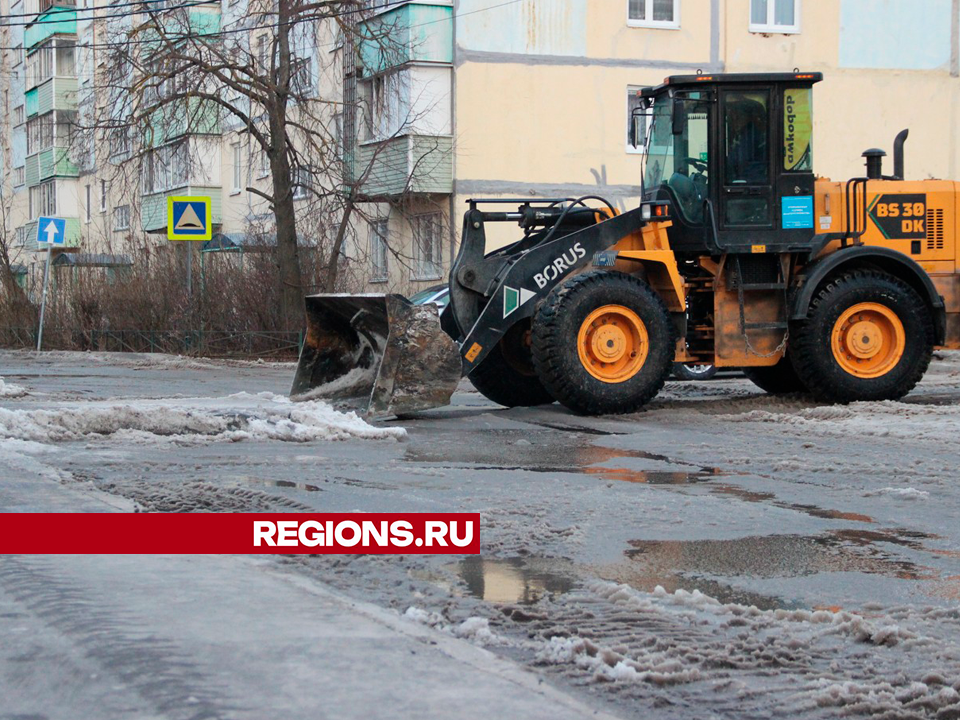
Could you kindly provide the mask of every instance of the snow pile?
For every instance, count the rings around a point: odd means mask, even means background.
[[[578,637],[552,637],[536,657],[536,661],[542,664],[559,664],[572,663],[588,671],[595,681],[615,681],[648,682],[660,685],[671,685],[692,682],[700,679],[700,670],[695,667],[686,667],[679,660],[671,658],[662,652],[644,653],[636,659],[629,657],[613,649],[600,647],[586,638]]]
[[[28,394],[27,390],[21,386],[11,383],[4,382],[4,378],[0,377],[0,398],[17,398],[22,397]]]
[[[491,629],[487,618],[472,616],[459,623],[449,621],[437,612],[430,612],[414,606],[409,606],[403,616],[407,619],[431,627],[436,630],[462,638],[470,640],[478,645],[485,646],[515,644],[497,634]]]
[[[941,406],[921,405],[890,401],[877,402],[858,402],[843,406],[821,406],[803,409],[793,413],[780,413],[756,410],[734,415],[727,415],[722,418],[731,422],[747,422],[768,423],[799,430],[806,435],[815,437],[854,436],[886,437],[913,441],[952,442],[960,433],[960,406],[949,405]]]
[[[931,493],[910,487],[903,488],[885,487],[873,492],[866,493],[867,496],[880,495],[892,496],[899,499],[912,501],[917,500],[924,500],[928,498]]]
[[[372,426],[353,413],[342,413],[321,402],[292,403],[288,398],[268,393],[256,395],[241,393],[220,399],[144,400],[136,403],[94,402],[65,403],[54,409],[11,410],[0,408],[0,437],[40,442],[59,442],[108,437],[135,442],[195,442],[265,440],[308,442],[316,440],[371,439],[398,439],[405,436],[405,429]]]

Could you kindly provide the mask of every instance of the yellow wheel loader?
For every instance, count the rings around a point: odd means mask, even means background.
[[[621,214],[602,198],[472,199],[465,215],[459,252],[449,278],[450,302],[440,317],[433,306],[414,307],[399,296],[309,296],[306,300],[308,330],[292,392],[340,399],[352,397],[370,414],[395,414],[446,404],[463,374],[489,399],[508,407],[557,402],[582,415],[633,412],[657,395],[675,362],[744,368],[749,378],[770,393],[805,391],[827,402],[898,399],[910,391],[926,372],[934,346],[960,346],[960,282],[956,269],[958,189],[954,181],[904,181],[904,131],[895,140],[892,176],[883,175],[882,150],[866,150],[866,175],[839,183],[814,176],[811,98],[820,73],[678,75],[642,92],[633,132],[645,144],[642,203]],[[495,222],[517,222],[523,234],[511,245],[487,253],[484,227]]]

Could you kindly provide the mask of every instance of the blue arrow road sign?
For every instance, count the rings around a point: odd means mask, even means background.
[[[37,243],[47,243],[51,245],[61,245],[65,243],[65,219],[60,218],[40,217],[37,224]]]

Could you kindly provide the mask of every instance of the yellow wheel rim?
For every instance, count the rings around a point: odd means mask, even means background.
[[[855,305],[846,310],[835,323],[832,334],[832,350],[835,359],[842,369],[858,378],[875,378],[884,375],[896,366],[904,353],[906,341],[902,322],[892,309],[877,303],[868,302]]]
[[[606,305],[591,312],[583,322],[578,334],[578,354],[584,367],[594,378],[609,383],[618,383],[626,381],[635,376],[645,363],[649,349],[648,333],[644,323],[635,312],[621,305]]]

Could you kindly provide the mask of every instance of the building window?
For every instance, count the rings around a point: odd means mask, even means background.
[[[24,105],[21,104],[14,108],[14,125],[18,126],[24,123],[25,116],[24,115]]]
[[[264,74],[271,69],[268,64],[268,48],[269,36],[265,34],[259,36],[257,39],[257,50],[256,54],[258,71],[262,74]]]
[[[24,185],[25,179],[25,170],[24,166],[14,167],[14,186],[20,186]]]
[[[145,154],[141,171],[143,195],[186,187],[189,183],[190,167],[187,141],[176,143],[160,147]]]
[[[55,181],[52,180],[30,188],[29,193],[29,215],[32,220],[41,216],[57,216],[56,187]]]
[[[38,47],[26,57],[26,90],[31,89],[55,76],[68,77],[76,77],[76,39],[57,38],[48,41]]]
[[[642,114],[638,113],[641,109],[640,86],[628,86],[626,101],[626,149],[628,153],[644,153],[650,119],[649,111]]]
[[[680,25],[680,15],[679,0],[628,0],[628,25],[632,27],[643,27],[669,29],[678,29]]]
[[[100,180],[100,205],[99,209],[101,213],[106,212],[107,204],[107,199],[108,185],[106,180]]]
[[[257,159],[257,166],[258,178],[262,178],[267,177],[270,173],[269,157],[263,147],[258,144],[256,145]]]
[[[118,231],[129,230],[130,226],[130,205],[121,205],[113,209],[113,227],[114,231]]]
[[[232,145],[232,160],[233,164],[232,169],[232,176],[233,180],[232,193],[236,194],[241,192],[242,174],[241,151],[241,146],[238,142]]]
[[[26,124],[27,148],[27,154],[30,155],[53,146],[54,132],[54,115],[52,111],[43,115],[31,118]]]
[[[751,0],[751,11],[749,28],[750,32],[765,33],[800,33],[800,0]]]
[[[370,235],[371,282],[384,282],[388,280],[388,220],[384,218],[371,222],[370,227]]]
[[[363,126],[364,130],[363,139],[367,141],[377,141],[391,138],[400,132],[404,123],[408,121],[404,98],[409,98],[409,80],[407,74],[400,72],[392,72],[363,81],[360,85],[360,93],[364,121]]]
[[[312,66],[311,57],[305,58],[293,58],[291,85],[294,94],[299,97],[307,97],[311,95],[313,87]]]
[[[23,61],[24,57],[23,48],[22,44],[19,44],[14,47],[14,58],[13,62],[15,67],[20,65]]]
[[[294,182],[293,191],[293,199],[300,199],[308,197],[310,188],[313,182],[313,177],[312,173],[308,168],[298,167],[294,169],[293,178]]]
[[[414,217],[414,280],[431,280],[440,278],[442,270],[442,215],[438,213],[431,213]]]
[[[92,210],[92,188],[90,184],[85,185],[85,220],[87,223],[91,222]]]
[[[131,143],[130,134],[127,127],[122,127],[111,130],[109,138],[109,155],[112,160],[123,159],[129,156],[131,152]]]

